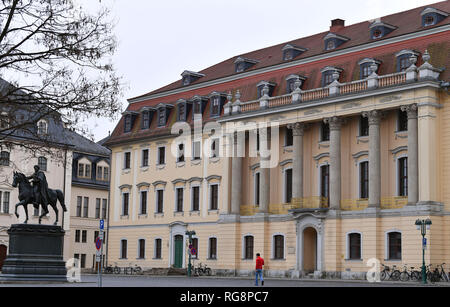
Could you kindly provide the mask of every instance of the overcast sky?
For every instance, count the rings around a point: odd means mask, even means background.
[[[314,1],[294,0],[167,0],[163,1],[147,0],[77,0],[89,10],[97,9],[99,5],[110,7],[116,24],[115,32],[119,42],[118,50],[113,60],[126,85],[123,100],[124,109],[128,106],[127,99],[144,94],[180,79],[184,70],[199,71],[222,61],[241,54],[329,30],[331,20],[338,18],[345,20],[346,26],[421,6],[439,2],[435,0],[319,0]],[[93,131],[96,142],[105,137],[114,129],[117,121],[95,119],[88,123]]]

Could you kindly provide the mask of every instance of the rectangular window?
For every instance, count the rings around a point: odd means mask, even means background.
[[[220,97],[213,97],[212,100],[212,105],[211,114],[212,116],[216,116],[220,115]]]
[[[162,108],[158,110],[158,127],[161,127],[166,125],[166,121],[165,116],[166,118],[165,114],[166,112],[165,108]]]
[[[84,164],[80,163],[78,165],[78,177],[84,177]]]
[[[287,169],[285,175],[285,201],[286,203],[290,203],[292,199],[292,184],[293,186],[292,177],[292,169]]]
[[[209,259],[217,259],[217,239],[215,238],[209,238]]]
[[[325,142],[330,140],[330,133],[329,124],[327,123],[323,123],[322,121],[321,126],[321,137],[320,141]]]
[[[81,236],[81,232],[80,230],[76,230],[75,233],[75,242],[79,243],[80,241]]]
[[[408,168],[407,157],[402,158],[398,159],[398,170],[399,190],[399,196],[408,196]]]
[[[140,214],[144,215],[147,214],[147,191],[141,191],[140,196],[141,194]]]
[[[177,162],[183,162],[185,161],[184,156],[184,144],[179,144],[178,147],[178,153]]]
[[[360,65],[360,79],[366,79],[371,73],[370,67],[371,63],[365,63]]]
[[[219,157],[219,146],[220,142],[219,139],[213,139],[211,143],[211,158],[214,158]]]
[[[97,180],[103,180],[103,167],[99,166],[97,166],[97,172],[96,176]]]
[[[80,268],[85,268],[86,266],[86,254],[81,254],[80,264]]]
[[[255,174],[255,205],[258,206],[260,205],[260,174],[259,172]]]
[[[200,191],[200,187],[198,186],[194,186],[196,187],[192,187],[192,211],[199,211],[199,205]]]
[[[218,187],[220,187],[216,184],[214,184],[210,186],[210,210],[218,210]]]
[[[142,115],[142,122],[141,129],[148,129],[150,125],[150,120],[149,122],[150,117],[150,113],[148,112],[143,112]]]
[[[77,217],[81,217],[82,211],[82,198],[81,196],[77,196],[77,202],[76,215]]]
[[[163,213],[163,209],[164,195],[164,190],[157,190],[157,211],[155,212],[159,213]]]
[[[293,144],[293,130],[286,127],[285,130],[286,133],[285,138],[285,146],[292,146]]]
[[[144,149],[143,151],[142,149],[142,161],[141,165],[142,167],[146,167],[149,166],[149,151],[148,149]]]
[[[139,244],[139,253],[138,258],[141,259],[145,259],[145,240],[143,239],[139,239],[138,246]]]
[[[361,116],[360,118],[359,131],[359,136],[368,136],[369,134],[369,127],[368,118],[366,117]]]
[[[367,162],[364,162],[360,163],[360,198],[363,199],[367,199],[369,194],[369,162],[365,161]]]
[[[84,197],[84,203],[83,212],[83,216],[84,218],[88,218],[89,203],[89,199],[88,197]]]
[[[100,218],[101,204],[101,200],[100,198],[96,198],[96,205],[95,214],[95,218],[98,219]]]
[[[275,237],[274,235],[274,259],[284,259],[284,236],[280,235],[276,235]]]
[[[82,232],[82,243],[86,243],[87,241],[87,232],[88,231],[84,230]]]
[[[130,169],[131,167],[131,152],[125,152],[124,155],[124,169]]]
[[[361,258],[361,235],[357,233],[351,233],[353,234],[349,234],[349,259],[356,260],[362,259]]]
[[[123,193],[122,200],[122,216],[128,216],[129,206],[129,193]]]
[[[177,188],[176,191],[176,212],[183,212],[183,195],[184,189],[182,188]]]
[[[244,240],[245,248],[245,252],[244,259],[253,259],[254,249],[254,240],[253,236],[246,236]]]
[[[397,232],[392,232],[388,234],[389,255],[389,260],[401,260],[402,249],[401,248],[401,233]]]
[[[102,219],[106,219],[107,215],[107,199],[102,199]]]
[[[127,259],[127,240],[121,240],[121,253],[120,258],[123,259]]]
[[[104,167],[103,170],[104,174],[103,172],[103,177],[104,181],[108,181],[109,179],[109,167]]]
[[[333,82],[333,73],[331,72],[324,72],[322,76],[322,87],[326,87],[327,86]]]
[[[399,110],[398,113],[398,131],[407,131],[408,129],[408,120],[407,113],[408,112]]]
[[[165,147],[159,147],[158,150],[158,164],[160,165],[164,165],[165,163]]]
[[[3,210],[2,212],[6,214],[9,214],[9,210],[10,196],[10,192],[5,192],[7,191],[3,192]],[[2,194],[0,191],[0,201],[2,198]]]
[[[178,106],[178,121],[185,121],[186,119],[186,105],[185,107],[184,103],[180,103]]]
[[[124,130],[125,134],[126,132],[130,132],[131,130],[132,120],[131,115],[125,115],[124,124]]]
[[[91,178],[91,165],[87,164],[85,166],[85,177],[87,178]]]
[[[161,259],[162,257],[162,240],[160,239],[156,239],[155,242],[155,259]]]
[[[327,203],[329,200],[329,165],[324,165],[320,167],[320,173],[321,179],[320,181],[321,197],[323,197],[327,199]]]

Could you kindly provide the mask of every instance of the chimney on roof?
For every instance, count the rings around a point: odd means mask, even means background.
[[[345,20],[339,19],[335,19],[331,21],[330,32],[336,32],[345,27]]]

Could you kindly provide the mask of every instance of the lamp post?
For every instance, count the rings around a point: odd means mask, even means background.
[[[195,231],[186,231],[186,233],[184,233],[188,236],[189,242],[189,257],[188,270],[187,275],[188,273],[188,277],[191,277],[192,266],[191,262],[192,258],[191,252],[192,240],[192,236],[196,234]]]
[[[418,219],[415,223],[417,230],[421,230],[422,240],[422,256],[423,260],[422,265],[422,282],[423,284],[427,284],[425,260],[425,255],[426,241],[425,237],[427,228],[429,230],[432,223],[430,219],[422,220]]]

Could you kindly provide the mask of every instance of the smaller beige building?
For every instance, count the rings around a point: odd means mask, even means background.
[[[95,242],[100,232],[99,226],[101,218],[106,220],[107,216],[109,197],[110,159],[110,150],[73,132],[69,132],[72,144],[75,144],[72,163],[71,207],[70,214],[71,218],[70,233],[70,258],[75,258],[79,260],[80,268],[84,271],[89,271],[97,269],[96,256],[97,248],[96,250]],[[106,263],[105,259],[106,247],[104,244],[103,249],[103,267]],[[107,223],[105,222],[104,242],[106,242]]]

